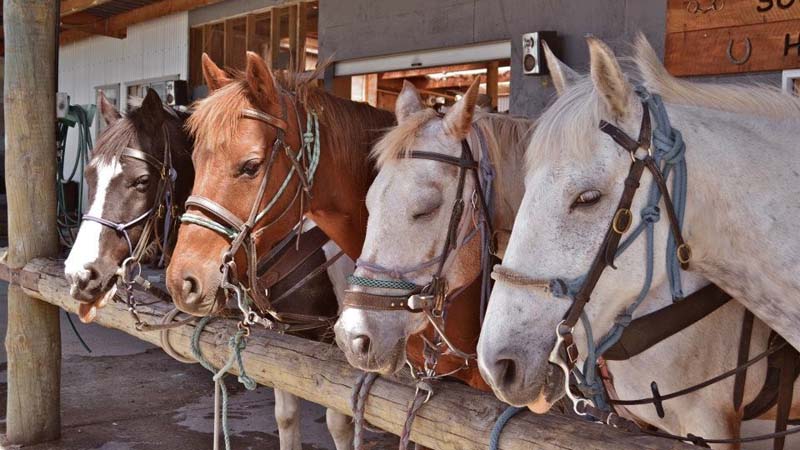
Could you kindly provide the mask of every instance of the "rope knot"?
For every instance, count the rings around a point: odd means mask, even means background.
[[[642,220],[648,223],[657,223],[660,219],[660,208],[655,205],[649,205],[641,210],[640,216]]]
[[[685,155],[686,146],[680,131],[671,127],[667,130],[661,130],[657,128],[653,133],[653,143],[658,155],[660,159],[664,160],[667,164],[674,165],[682,161]]]
[[[616,324],[624,328],[628,326],[632,321],[632,314],[628,313],[622,313],[615,318],[615,324]]]

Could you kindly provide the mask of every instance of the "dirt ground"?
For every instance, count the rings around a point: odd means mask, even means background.
[[[91,355],[81,346],[62,312],[62,438],[57,441],[24,448],[32,450],[180,450],[184,449],[199,450],[212,448],[213,414],[213,384],[210,373],[198,365],[186,365],[173,360],[159,349],[115,330],[80,323],[74,318],[80,333],[92,351]],[[260,387],[254,391],[247,391],[236,382],[234,377],[229,377],[227,384],[231,392],[229,418],[232,435],[232,448],[239,450],[279,450],[279,444],[273,411],[274,397],[271,389]],[[324,407],[305,401],[302,407],[301,427],[304,450],[334,450],[334,444],[327,431]],[[6,358],[4,346],[0,346],[0,430],[5,432],[6,382]],[[397,449],[397,439],[390,435],[377,435],[369,433],[367,449]],[[6,286],[4,282],[0,287],[0,336],[4,338],[6,327]]]

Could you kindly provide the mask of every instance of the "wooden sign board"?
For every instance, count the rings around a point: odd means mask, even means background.
[[[666,41],[665,46],[665,64],[671,73],[678,76],[746,73],[761,71],[773,71],[800,68],[800,0],[668,0]]]

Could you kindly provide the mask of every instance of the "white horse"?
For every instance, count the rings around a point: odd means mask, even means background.
[[[674,79],[668,74],[643,36],[638,39],[636,61],[647,89],[663,97],[673,126],[684,133],[689,184],[683,233],[693,250],[690,272],[683,273],[683,291],[690,293],[712,281],[736,296],[796,345],[799,337],[795,325],[800,307],[788,299],[798,298],[798,241],[790,229],[791,218],[800,212],[795,206],[800,185],[791,183],[800,169],[795,135],[800,122],[800,101],[765,88],[700,84]],[[548,58],[560,96],[540,118],[529,149],[525,194],[503,262],[503,267],[533,279],[575,279],[587,273],[614,213],[630,163],[629,155],[597,128],[602,118],[637,136],[643,110],[611,50],[597,39],[590,38],[591,78],[580,80],[553,58]],[[541,289],[498,281],[493,291],[478,348],[480,370],[499,398],[516,405],[526,405],[535,412],[545,412],[564,394],[562,373],[548,361],[556,339],[555,330],[571,303]],[[648,397],[650,381],[657,379],[661,392],[672,392],[700,382],[735,366],[743,307],[731,301],[706,318],[628,361],[608,361],[618,395],[622,398]],[[694,434],[709,437],[736,437],[740,413],[732,405],[733,378],[691,394],[664,402],[666,417],[660,419],[652,406],[628,407],[637,418],[675,434]],[[610,330],[616,317],[637,298],[645,272],[645,242],[640,238],[616,260],[617,270],[605,270],[585,311],[597,341]],[[660,309],[672,301],[664,263],[668,226],[666,217],[654,225],[655,259],[652,289],[634,317]],[[743,404],[752,400],[763,383],[766,364],[762,361],[749,370]],[[757,320],[751,343],[751,356],[764,351],[769,329]],[[652,178],[646,173],[631,210],[637,212],[643,209]],[[586,334],[580,322],[574,331],[581,355],[587,355]],[[785,314],[779,318],[771,315],[779,309]],[[634,213],[634,228],[640,219]]]
[[[462,155],[462,140],[467,139],[474,159],[483,165],[491,161],[496,173],[493,184],[493,223],[499,239],[498,253],[501,257],[523,192],[524,153],[532,121],[503,115],[475,113],[475,101],[478,94],[477,80],[462,98],[442,118],[424,105],[413,85],[406,83],[396,102],[397,126],[373,147],[372,155],[377,161],[379,172],[367,195],[369,216],[365,243],[354,275],[366,279],[391,279],[423,285],[429,283],[437,267],[447,235],[457,191],[459,168],[451,164],[428,159],[405,158],[413,151],[424,151],[456,158]],[[347,307],[347,300],[335,328],[338,343],[351,364],[363,370],[391,373],[400,369],[406,361],[406,344],[410,336],[423,331],[428,323],[423,314],[399,310],[390,311]],[[448,296],[469,285],[481,274],[481,238],[466,239],[467,235],[474,232],[480,213],[475,207],[475,182],[471,173],[467,173],[463,193],[465,208],[458,232],[458,246],[447,256],[442,274],[447,280]],[[452,302],[448,312],[447,335],[465,346],[460,349],[471,353],[477,341],[480,323],[480,307],[476,293],[467,293]],[[486,388],[477,370],[458,372],[471,385]],[[363,292],[364,286],[350,285],[352,291]],[[473,127],[479,128],[484,138],[484,145]],[[393,294],[392,289],[383,289],[384,294]],[[455,370],[464,361],[456,359]]]

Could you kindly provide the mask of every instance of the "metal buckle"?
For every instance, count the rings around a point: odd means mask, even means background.
[[[408,309],[415,311],[420,311],[432,308],[434,303],[435,296],[431,294],[416,294],[409,296],[407,301]]]
[[[632,223],[633,219],[632,213],[630,209],[626,208],[620,208],[616,212],[612,221],[612,228],[614,232],[620,235],[624,234],[630,227]],[[619,222],[624,216],[626,219],[624,226],[620,226]]]

